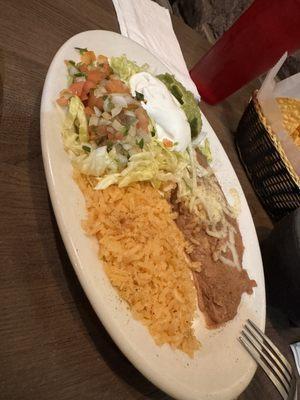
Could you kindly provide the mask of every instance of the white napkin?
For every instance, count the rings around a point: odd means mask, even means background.
[[[113,0],[116,11],[119,24],[122,35],[126,36],[140,44],[147,49],[166,65],[166,66],[185,87],[193,93],[196,99],[200,100],[200,96],[194,83],[191,79],[185,62],[178,42],[173,29],[169,11],[150,0]]]

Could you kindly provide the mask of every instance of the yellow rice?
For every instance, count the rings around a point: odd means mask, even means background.
[[[88,177],[77,174],[76,179],[85,197],[88,214],[87,218],[83,223],[84,230],[90,235],[95,235],[99,243],[99,256],[103,263],[107,276],[120,295],[129,305],[134,318],[142,322],[149,330],[155,341],[159,345],[166,343],[193,356],[194,351],[198,349],[199,345],[192,328],[192,322],[196,307],[196,294],[189,268],[191,265],[185,253],[186,244],[183,235],[176,225],[174,219],[174,215],[168,202],[162,198],[156,189],[145,183],[135,184],[125,188],[120,188],[114,185],[102,191],[93,189]]]

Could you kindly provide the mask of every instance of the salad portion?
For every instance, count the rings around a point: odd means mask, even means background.
[[[81,61],[65,60],[68,74],[68,88],[61,91],[57,103],[66,109],[66,116],[62,132],[65,147],[71,157],[74,167],[82,173],[96,178],[96,189],[104,189],[113,184],[123,187],[138,181],[147,181],[163,192],[172,183],[178,186],[178,196],[191,199],[196,192],[195,187],[196,174],[195,157],[192,141],[201,131],[201,114],[195,99],[173,76],[167,73],[156,77],[150,73],[147,65],[139,66],[124,55],[109,59],[103,55],[96,55],[93,51],[77,48]],[[206,143],[205,152],[210,153]]]

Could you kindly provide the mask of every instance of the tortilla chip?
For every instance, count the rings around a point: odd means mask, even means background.
[[[300,123],[294,132],[293,131],[292,137],[296,145],[300,147]]]
[[[282,119],[283,125],[285,129],[289,135],[294,141],[296,145],[300,146],[300,100],[292,98],[286,98],[282,97],[280,98],[276,98],[278,104],[282,115]]]

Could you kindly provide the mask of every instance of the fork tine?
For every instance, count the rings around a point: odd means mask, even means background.
[[[279,369],[277,373],[280,371],[281,374],[282,372],[282,377],[278,376],[282,379],[286,379],[285,380],[287,386],[285,387],[289,388],[292,377],[285,365],[282,364],[281,359],[278,358],[276,353],[275,353],[265,344],[263,339],[260,334],[259,334],[252,328],[249,327],[252,325],[245,325],[244,330],[245,334],[247,332],[248,336],[250,335],[249,339],[251,337],[258,342],[261,347],[269,356],[273,361],[274,362],[270,364],[274,369],[273,364],[275,363],[276,367]]]
[[[259,354],[260,356],[274,372],[277,376],[282,384],[285,388],[287,393],[289,393],[290,387],[290,383],[291,379],[289,377],[288,379],[283,375],[281,370],[278,369],[278,362],[275,357],[270,359],[268,356],[268,354],[264,353],[264,349],[260,342],[255,340],[257,339],[253,336],[249,336],[248,331],[243,330],[242,333],[243,337],[247,339],[256,350]],[[271,360],[275,359],[275,361]]]
[[[282,363],[287,369],[288,370],[291,377],[292,377],[293,373],[293,370],[290,364],[287,360],[282,354],[279,350],[273,343],[258,327],[255,323],[248,319],[247,321],[255,330],[265,341],[273,351],[278,357]]]
[[[265,360],[261,359],[260,355],[256,349],[251,344],[247,339],[240,335],[239,340],[241,343],[251,356],[261,367],[277,389],[284,400],[288,400],[288,393],[287,393],[285,388],[273,372],[264,361]]]

